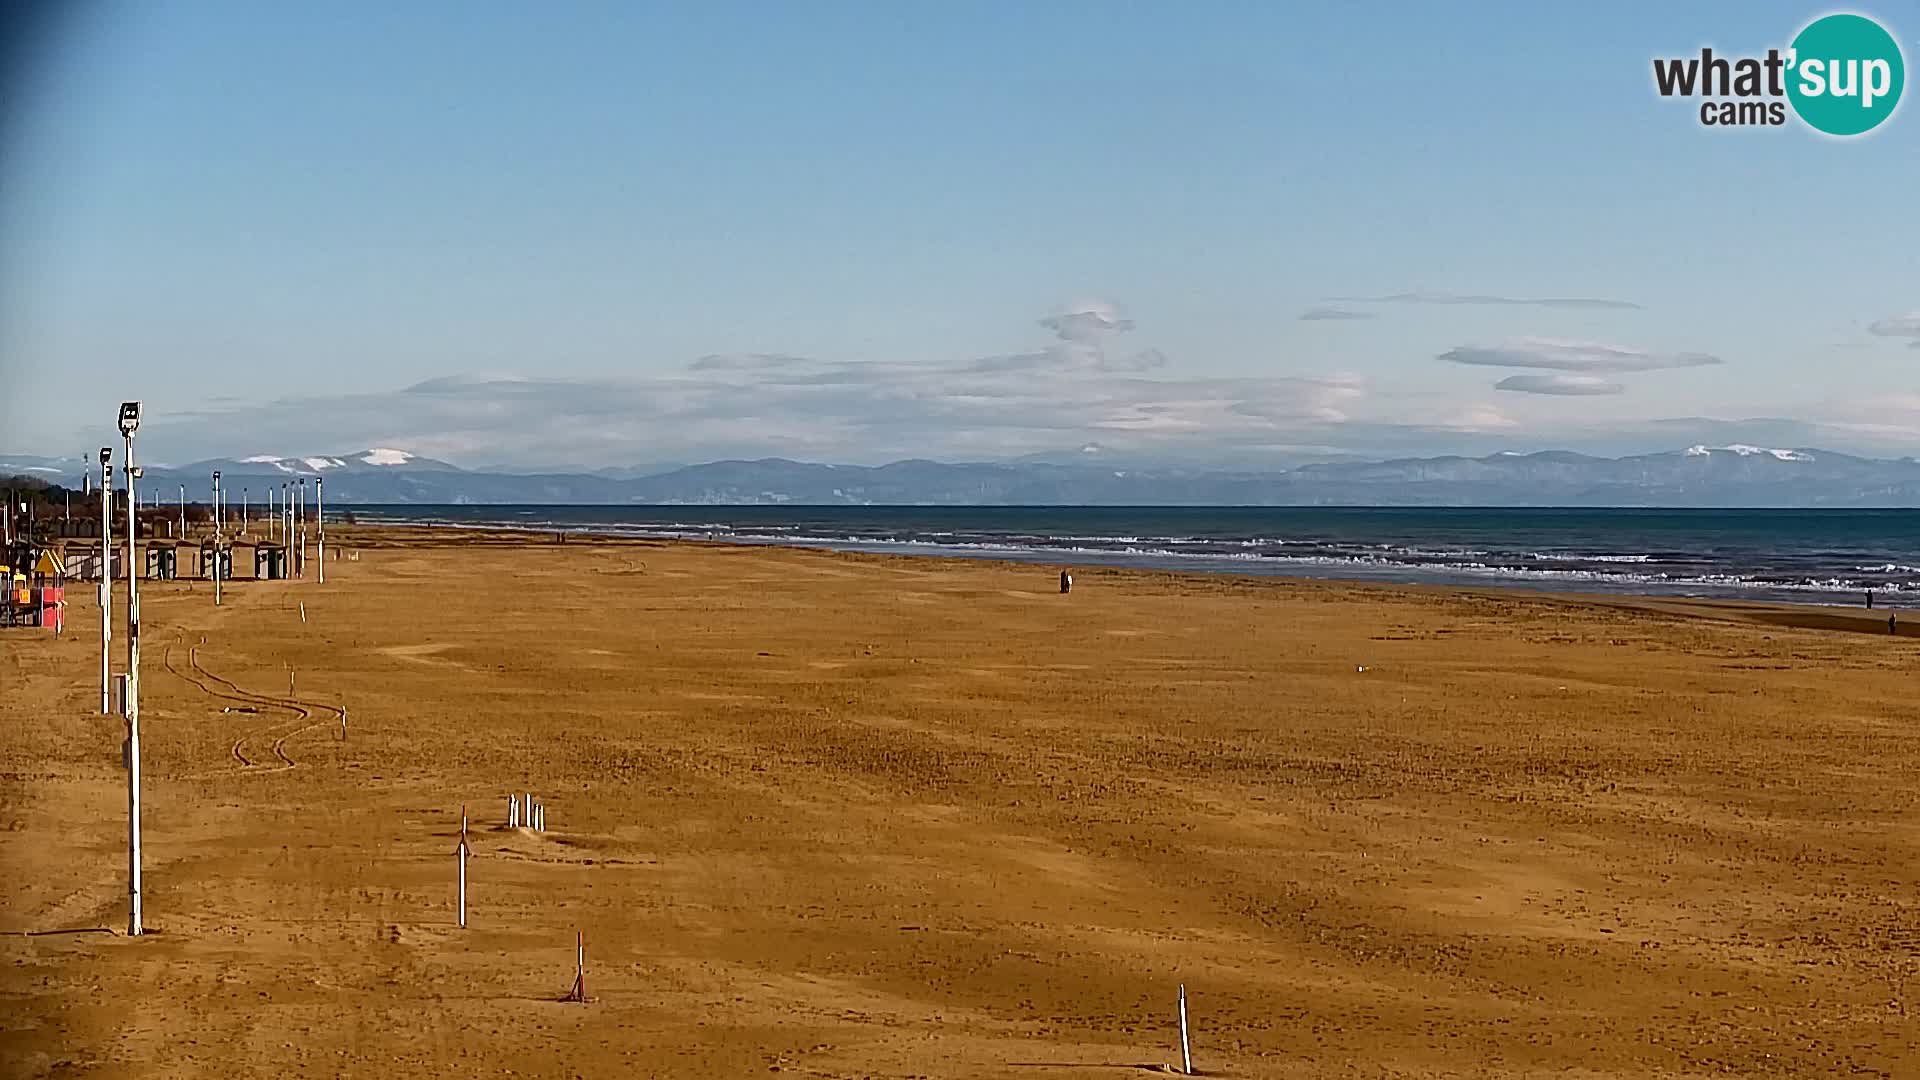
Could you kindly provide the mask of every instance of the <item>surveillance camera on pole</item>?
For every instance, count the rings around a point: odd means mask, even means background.
[[[111,447],[102,447],[99,452],[102,480],[100,489],[101,505],[100,581],[98,602],[101,609],[101,689],[102,715],[112,712],[112,681],[110,667],[112,552],[111,544],[112,500],[112,482]]]
[[[137,586],[139,553],[135,515],[136,482],[141,472],[135,463],[134,439],[141,420],[141,402],[129,401],[120,406],[119,425],[125,441],[128,482],[128,630],[129,652],[126,701],[128,782],[129,786],[129,936],[142,936],[140,782],[139,721],[139,608]]]

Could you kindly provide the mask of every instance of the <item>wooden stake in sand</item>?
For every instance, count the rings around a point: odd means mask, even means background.
[[[584,937],[583,932],[576,930],[576,978],[565,1000],[573,1002],[586,1002],[588,999],[584,979]]]
[[[301,620],[304,626],[307,621],[306,613],[304,607],[304,602],[299,602],[299,611]]]
[[[1192,1063],[1189,1038],[1187,1003],[1184,983],[1179,986],[1178,1002],[1181,1043],[1183,1058],[1183,1072],[1188,1075],[1192,1075],[1194,1070]]]
[[[461,928],[467,927],[467,876],[466,865],[469,849],[467,834],[467,810],[463,803],[461,833],[456,849],[458,861],[458,923]]]

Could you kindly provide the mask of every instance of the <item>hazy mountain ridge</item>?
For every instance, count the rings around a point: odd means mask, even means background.
[[[266,491],[306,477],[312,501],[315,478],[324,479],[328,504],[444,504],[863,505],[1423,505],[1779,507],[1920,507],[1920,460],[1865,458],[1808,448],[1775,449],[1740,445],[1611,458],[1561,451],[1306,464],[1289,470],[1243,471],[1187,467],[1115,468],[1103,463],[950,463],[911,459],[873,467],[809,463],[778,458],[716,461],[639,475],[612,470],[526,474],[468,469],[399,451],[373,450],[350,454],[208,460],[181,467],[147,466],[142,488],[164,502],[185,484],[188,499],[206,500],[217,468],[230,503],[264,504]],[[80,460],[13,455],[0,457],[0,473],[13,472],[80,486]]]

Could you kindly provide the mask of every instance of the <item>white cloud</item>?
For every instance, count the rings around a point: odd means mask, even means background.
[[[1041,320],[1058,340],[1035,352],[940,362],[845,362],[775,354],[702,356],[674,375],[643,378],[436,378],[393,392],[294,400],[153,418],[153,439],[210,457],[234,444],[275,449],[392,446],[455,461],[633,461],[779,455],[843,461],[875,461],[907,456],[1000,457],[1100,442],[1130,449],[1320,442],[1368,399],[1364,382],[1350,375],[1219,378],[1181,376],[1159,349],[1118,347],[1134,324],[1110,303],[1083,300]]]
[[[1496,390],[1548,395],[1579,396],[1610,395],[1624,393],[1625,385],[1590,375],[1549,374],[1545,375],[1514,375],[1501,380],[1493,385]]]
[[[1373,297],[1337,297],[1329,298],[1337,302],[1380,304],[1418,304],[1423,305],[1530,306],[1579,310],[1640,309],[1641,305],[1633,302],[1607,298],[1573,297],[1524,298],[1483,294],[1461,294],[1442,292],[1408,292]]]
[[[1462,345],[1441,354],[1438,359],[1468,365],[1549,369],[1576,372],[1640,372],[1721,364],[1720,358],[1702,353],[1662,353],[1601,343],[1530,338],[1522,338],[1495,345]]]
[[[1369,320],[1377,318],[1376,313],[1322,305],[1310,308],[1298,317],[1300,321],[1342,321]]]
[[[1868,331],[1874,335],[1888,337],[1902,337],[1915,339],[1911,344],[1916,347],[1920,347],[1920,311],[1876,321],[1868,326]]]
[[[1063,306],[1040,321],[1040,325],[1054,331],[1059,338],[1065,341],[1094,344],[1101,342],[1111,335],[1133,329],[1133,322],[1122,315],[1117,306],[1107,301],[1095,299],[1083,299]]]

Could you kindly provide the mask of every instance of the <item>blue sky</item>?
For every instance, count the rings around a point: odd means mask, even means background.
[[[145,398],[155,459],[399,446],[469,464],[605,464],[767,454],[844,461],[1062,453],[1090,443],[1174,461],[1575,447],[1617,453],[1761,439],[1888,454],[1920,453],[1920,117],[1910,102],[1880,132],[1843,143],[1797,127],[1714,132],[1652,90],[1652,57],[1764,51],[1828,8],[1775,3],[1559,5],[971,4],[348,3],[313,6],[94,0],[44,39],[0,142],[0,360],[9,381],[0,449],[61,455],[101,443],[119,397]],[[1920,6],[1851,8],[1879,17],[1920,57]]]

